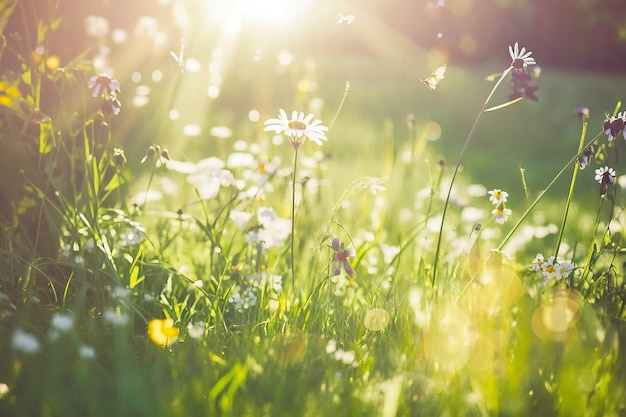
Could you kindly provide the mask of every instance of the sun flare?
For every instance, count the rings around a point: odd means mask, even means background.
[[[299,16],[306,12],[308,0],[221,0],[223,1],[212,2],[207,5],[206,10],[207,14],[210,19],[217,19],[230,27],[234,25],[245,24],[249,26],[259,26],[265,29],[269,28],[276,29],[288,29],[293,23],[297,22]]]

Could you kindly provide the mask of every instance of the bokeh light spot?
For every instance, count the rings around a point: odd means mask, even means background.
[[[151,77],[153,82],[157,83],[161,81],[162,81],[163,75],[162,71],[157,69],[153,71],[152,72]]]
[[[46,63],[47,68],[54,71],[55,70],[60,66],[60,61],[59,57],[55,55],[52,55],[47,58]]]
[[[521,281],[515,272],[504,265],[490,266],[481,271],[476,283],[471,288],[468,295],[472,301],[472,309],[478,313],[484,314],[488,316],[496,315],[503,311],[507,310],[513,306],[522,294],[523,290]],[[471,270],[471,266],[467,267]]]
[[[189,58],[185,60],[185,69],[187,72],[196,73],[201,71],[202,67],[201,63],[197,60],[193,58]]]
[[[270,355],[274,357],[274,359],[286,364],[292,364],[300,361],[304,355],[307,348],[306,340],[304,336],[298,333],[287,334],[279,333],[272,338],[272,346],[269,351]]]
[[[0,399],[1,399],[8,394],[10,390],[8,385],[4,383],[0,383]]]
[[[582,302],[579,295],[572,291],[556,295],[551,299],[540,305],[534,313],[532,318],[531,325],[534,332],[541,339],[549,341],[562,341],[566,340],[570,329],[577,323],[582,311]]]
[[[184,126],[183,130],[183,134],[186,136],[195,137],[195,136],[199,136],[201,132],[201,128],[199,125],[195,124],[188,124]]]
[[[442,130],[441,126],[439,124],[435,122],[430,121],[426,124],[425,128],[426,136],[429,141],[434,141],[438,140],[441,136]]]
[[[215,137],[223,139],[226,139],[232,136],[233,132],[232,129],[229,128],[225,126],[215,126],[210,129],[210,134]]]
[[[272,144],[278,146],[282,145],[284,142],[284,137],[281,135],[274,135],[272,138]]]
[[[220,94],[220,87],[217,85],[210,85],[208,88],[207,93],[209,97],[209,98],[213,99],[217,98]]]
[[[140,85],[138,86],[137,86],[135,91],[136,95],[141,96],[147,96],[150,94],[151,90],[151,89],[149,86],[145,85]]]
[[[390,320],[389,313],[385,310],[381,308],[373,308],[367,312],[364,321],[365,326],[368,330],[373,331],[380,331],[384,329],[388,325]]]
[[[278,56],[278,60],[280,65],[287,66],[291,64],[293,60],[293,55],[288,51],[285,50],[280,52]]]
[[[459,50],[466,55],[473,55],[477,48],[477,42],[475,38],[470,35],[466,34],[461,36],[459,40]]]
[[[258,110],[250,110],[248,114],[248,117],[251,122],[258,122],[260,119],[260,114]]]
[[[149,99],[147,96],[143,95],[137,95],[133,97],[132,102],[134,107],[139,108],[143,107],[149,103]]]
[[[127,41],[128,35],[127,31],[122,29],[115,29],[111,32],[111,36],[113,43],[119,44],[123,43]]]
[[[239,33],[241,29],[241,18],[236,14],[229,14],[224,20],[223,25],[223,29],[225,33],[231,35],[235,35]]]

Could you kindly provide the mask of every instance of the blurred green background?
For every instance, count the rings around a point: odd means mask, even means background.
[[[324,151],[332,155],[336,169],[346,168],[345,183],[361,175],[385,175],[383,155],[391,138],[396,153],[412,139],[407,117],[415,118],[417,136],[426,129],[432,129],[426,157],[444,160],[453,167],[462,145],[493,84],[484,77],[505,70],[510,62],[508,47],[516,42],[532,51],[540,69],[538,102],[525,101],[483,116],[463,163],[463,180],[509,190],[513,206],[525,204],[520,169],[524,169],[530,194],[536,195],[577,151],[581,126],[573,109],[582,106],[590,109],[589,138],[600,132],[605,115],[624,97],[626,77],[621,58],[626,51],[626,14],[616,1],[550,1],[471,0],[399,1],[163,0],[103,0],[91,2],[60,1],[56,10],[24,0],[5,32],[22,25],[24,19],[35,21],[54,12],[63,19],[48,48],[61,58],[61,66],[76,64],[75,56],[94,63],[94,72],[111,72],[121,82],[123,111],[114,123],[114,141],[127,152],[130,170],[141,176],[139,161],[151,143],[168,148],[174,160],[195,160],[214,155],[225,157],[237,140],[256,142],[262,134],[262,121],[277,115],[279,108],[312,111],[327,124],[332,122],[348,81],[351,87],[344,105],[331,130]],[[9,47],[1,59],[6,72],[11,70],[12,54],[37,38],[34,34],[8,37]],[[445,62],[449,70],[435,92],[427,90],[419,80]],[[580,176],[577,193],[585,198],[598,195],[591,167]],[[99,47],[93,49],[94,35],[89,35],[89,16],[104,16],[109,23],[105,34],[96,38]],[[511,87],[505,81],[490,104],[505,102]],[[561,199],[569,187],[567,174],[551,195]],[[222,125],[232,130],[229,138],[218,138],[211,129]],[[183,57],[187,69],[180,75],[170,52]],[[50,115],[58,103],[54,95],[41,106]],[[289,150],[275,148],[269,152],[289,156]],[[620,175],[623,161],[610,161]]]

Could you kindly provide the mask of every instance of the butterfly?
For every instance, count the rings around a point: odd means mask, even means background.
[[[426,87],[432,91],[435,90],[437,85],[442,78],[443,80],[447,67],[445,64],[435,69],[426,79],[420,79],[426,86]]]
[[[182,38],[181,37],[180,47],[180,51],[177,55],[175,52],[171,51],[170,50],[170,54],[174,60],[175,60],[179,67],[181,74],[184,73],[185,64],[184,61],[184,42]]]

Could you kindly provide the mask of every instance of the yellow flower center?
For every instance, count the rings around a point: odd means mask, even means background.
[[[545,267],[545,271],[551,273],[555,273],[555,269],[553,265],[549,265]]]
[[[290,120],[288,124],[290,128],[298,130],[304,130],[307,128],[307,124],[301,121],[297,120]]]

